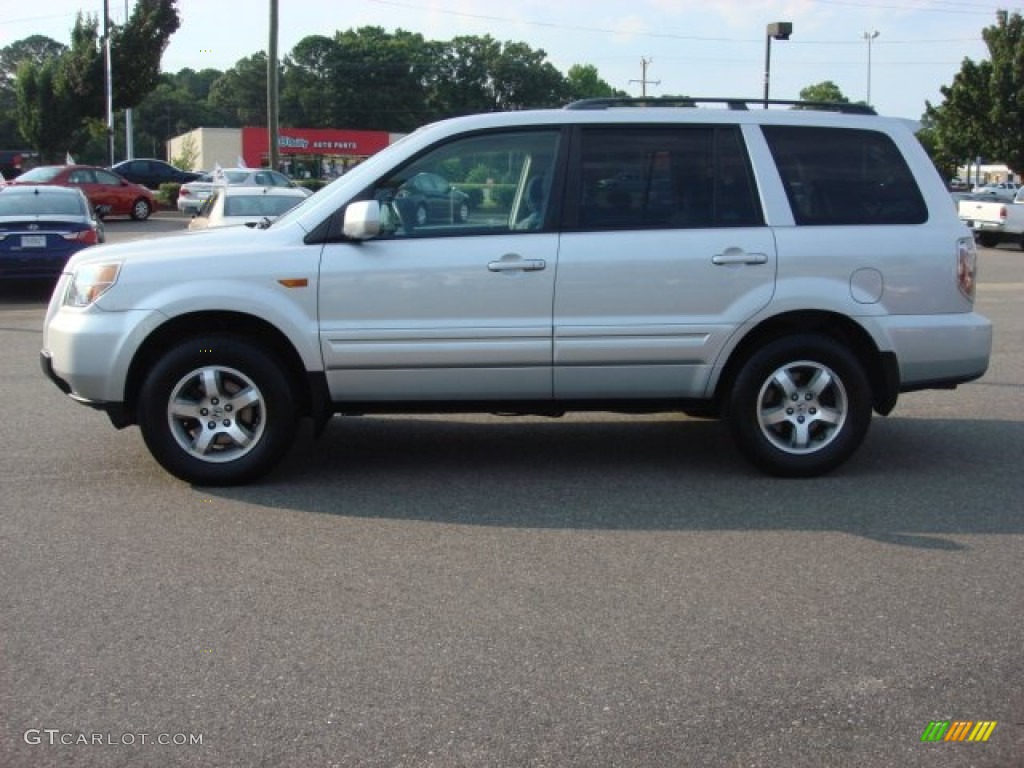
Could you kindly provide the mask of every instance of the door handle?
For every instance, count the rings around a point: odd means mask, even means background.
[[[737,249],[728,249],[725,253],[717,254],[712,257],[712,263],[716,265],[755,265],[767,263],[768,259],[767,255],[762,253],[750,253]]]
[[[546,261],[542,259],[505,259],[501,260],[488,262],[487,269],[492,272],[521,271],[538,271],[546,269]]]

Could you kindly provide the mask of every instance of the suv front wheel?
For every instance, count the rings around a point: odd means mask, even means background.
[[[283,457],[293,440],[298,421],[292,388],[273,355],[246,340],[226,335],[193,338],[171,349],[159,359],[148,374],[139,393],[138,422],[149,451],[166,470],[185,481],[200,485],[221,486],[248,482],[266,474]]]
[[[830,471],[848,459],[862,443],[871,420],[872,400],[870,387],[862,366],[854,355],[837,341],[822,336],[808,335],[781,338],[762,347],[747,360],[736,378],[728,399],[728,420],[739,449],[754,465],[771,474],[792,477],[816,476]]]

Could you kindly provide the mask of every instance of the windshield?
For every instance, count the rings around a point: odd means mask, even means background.
[[[28,171],[17,177],[17,181],[42,182],[48,182],[57,176],[62,169],[60,166],[43,166]]]
[[[0,217],[52,215],[83,215],[82,204],[76,197],[69,195],[52,196],[22,195],[0,195]]]

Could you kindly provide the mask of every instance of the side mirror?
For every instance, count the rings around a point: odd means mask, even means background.
[[[346,237],[356,240],[367,240],[378,236],[381,231],[381,211],[380,204],[374,200],[369,201],[357,201],[349,204],[345,211],[343,227],[343,232]]]

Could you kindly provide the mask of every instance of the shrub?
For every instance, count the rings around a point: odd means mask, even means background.
[[[160,184],[155,196],[159,204],[171,207],[176,207],[181,184],[168,182]]]

